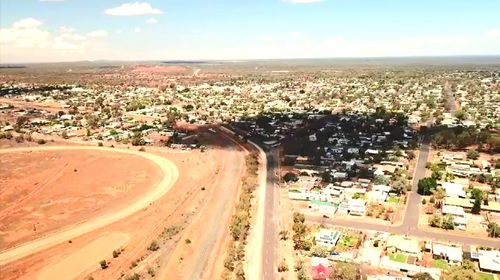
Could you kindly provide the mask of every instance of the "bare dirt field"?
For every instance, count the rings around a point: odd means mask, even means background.
[[[19,243],[36,238],[50,231],[91,218],[125,203],[144,193],[156,182],[161,178],[160,169],[153,163],[141,157],[120,153],[87,150],[41,151],[3,153],[0,159],[0,230],[0,251]]]
[[[150,279],[153,274],[158,276],[168,266],[180,278],[191,278],[190,275],[178,275],[177,271],[187,269],[201,273],[212,266],[215,258],[208,263],[207,255],[213,256],[221,250],[222,238],[220,234],[227,231],[227,224],[233,209],[240,178],[233,173],[224,171],[229,167],[239,169],[244,167],[243,156],[226,142],[219,145],[211,146],[204,152],[196,151],[183,151],[157,147],[147,147],[145,154],[169,159],[180,171],[176,182],[167,193],[141,210],[108,225],[73,238],[68,242],[63,242],[32,255],[14,261],[2,266],[0,270],[0,279],[39,279],[47,270],[53,275],[62,275],[66,270],[60,265],[100,238],[104,238],[111,233],[124,233],[131,237],[121,247],[123,251],[117,258],[113,258],[111,247],[98,252],[99,257],[105,258],[109,266],[106,270],[101,269],[96,258],[87,260],[79,266],[83,269],[76,272],[80,275],[74,277],[69,275],[66,279],[84,279],[91,274],[94,279],[117,279],[121,277],[138,273],[142,279]],[[165,230],[172,227],[177,227],[179,232],[168,238],[164,237]],[[153,251],[148,249],[152,241],[157,242],[159,248]],[[235,157],[238,161],[228,160],[228,164],[225,168],[222,158]],[[207,133],[213,139],[209,140],[215,143],[223,141],[217,136]],[[185,261],[179,262],[179,256],[184,257]],[[189,244],[185,239],[189,239],[193,243]],[[210,273],[206,271],[202,274]]]

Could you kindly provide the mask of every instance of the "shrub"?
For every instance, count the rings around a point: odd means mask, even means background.
[[[117,258],[121,253],[121,251],[119,250],[114,250],[112,254],[113,256],[113,258]]]
[[[191,244],[191,240],[189,239],[185,239],[185,243],[187,244]]]
[[[24,138],[22,134],[18,135],[16,138],[15,136],[15,140],[17,143],[21,143],[24,142]]]
[[[425,198],[422,199],[422,203],[424,206],[427,202]]]
[[[147,249],[151,251],[156,251],[160,248],[159,244],[155,241],[152,241],[150,245],[149,245]]]
[[[281,259],[283,260],[279,263],[278,268],[278,272],[284,272],[289,270],[288,267],[288,266],[285,259]]]
[[[108,265],[106,260],[102,260],[101,262],[100,260],[100,266],[102,270],[103,268],[103,270],[108,268]]]
[[[98,142],[98,146],[101,147],[103,147],[103,143],[102,142]]]
[[[140,275],[136,273],[132,274],[134,275],[130,275],[124,278],[126,280],[138,280],[140,279]]]
[[[46,140],[42,139],[38,139],[40,140],[37,140],[37,143],[40,145],[46,144]]]
[[[142,146],[139,150],[139,151],[144,152],[147,150],[143,147]]]
[[[480,156],[478,151],[474,150],[471,150],[467,152],[467,158],[470,159],[475,160],[479,158],[479,156]]]

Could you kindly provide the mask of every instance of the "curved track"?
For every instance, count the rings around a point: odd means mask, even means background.
[[[48,146],[44,147],[35,147],[17,148],[0,150],[0,154],[15,152],[42,151],[75,150],[94,150],[110,152],[116,152],[140,156],[149,160],[157,164],[165,176],[148,192],[144,196],[127,206],[85,222],[65,228],[38,239],[30,241],[10,249],[0,252],[0,265],[4,265],[19,259],[46,249],[61,243],[116,222],[133,214],[146,207],[160,198],[168,192],[178,178],[178,169],[171,161],[159,156],[138,151],[121,149],[86,146]]]

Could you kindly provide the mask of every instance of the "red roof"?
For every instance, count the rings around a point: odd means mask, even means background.
[[[317,280],[322,279],[326,279],[329,277],[330,273],[330,268],[328,267],[326,267],[321,264],[312,267],[312,275],[313,279]]]

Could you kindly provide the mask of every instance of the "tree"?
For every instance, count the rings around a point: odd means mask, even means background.
[[[475,160],[479,158],[479,156],[480,156],[478,151],[474,150],[471,150],[467,152],[467,158],[470,159]]]
[[[295,174],[291,172],[287,172],[283,177],[284,182],[295,182],[299,179],[298,178]]]
[[[478,279],[474,270],[472,269],[467,269],[466,267],[462,266],[450,266],[442,275],[442,279],[445,280],[476,280]]]
[[[235,268],[234,273],[235,271],[236,280],[245,280],[245,273],[244,271],[242,262],[238,262],[238,263]]]
[[[418,194],[423,195],[430,195],[432,192],[432,190],[436,189],[437,185],[437,183],[436,179],[429,177],[425,177],[427,178],[420,179],[418,183],[418,188],[417,190]]]
[[[428,222],[431,227],[440,227],[441,225],[441,217],[437,214],[433,214],[435,215],[430,216]]]
[[[348,263],[336,262],[332,272],[329,278],[331,280],[356,280],[361,279],[360,271],[358,265],[353,263]]]
[[[329,252],[327,248],[323,246],[319,245],[316,245],[311,248],[311,254],[312,256],[326,258],[329,254]]]
[[[500,226],[495,222],[489,222],[487,228],[488,236],[495,238],[500,236]]]
[[[434,278],[432,278],[432,277],[429,273],[425,272],[426,273],[419,273],[415,274],[412,278],[414,280],[434,280]]]
[[[449,230],[447,229],[451,229],[450,230],[454,229],[454,220],[453,216],[449,215],[445,215],[442,220],[441,228]]]
[[[474,201],[473,208],[472,206],[471,213],[474,214],[480,214],[481,208],[481,199],[477,197],[476,197]]]

